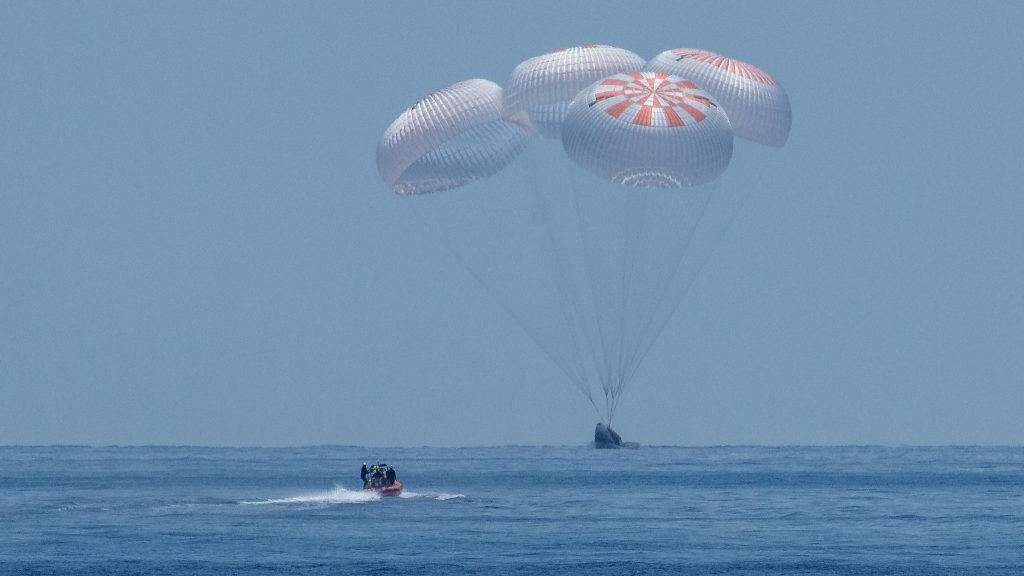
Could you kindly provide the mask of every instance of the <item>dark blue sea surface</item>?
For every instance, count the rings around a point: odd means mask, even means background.
[[[1024,574],[1024,447],[645,447],[638,450],[601,451],[580,447],[411,448],[312,447],[283,449],[168,447],[0,447],[0,574],[553,574],[564,575],[682,574],[963,575]],[[380,459],[394,465],[406,488],[401,498],[380,498],[360,490],[359,464]]]

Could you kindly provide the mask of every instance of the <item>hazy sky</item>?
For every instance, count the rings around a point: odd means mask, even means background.
[[[670,47],[701,47],[754,63],[776,76],[787,89],[795,116],[790,140],[768,168],[624,396],[614,424],[626,439],[648,444],[1020,443],[1024,441],[1024,129],[1021,3],[812,2],[519,3],[455,2],[0,2],[0,443],[271,445],[323,444],[408,445],[581,444],[589,440],[597,417],[554,365],[420,220],[422,214],[388,191],[377,176],[374,147],[390,121],[419,97],[463,78],[481,77],[503,83],[517,62],[553,49],[584,43],[614,44],[649,58]]]

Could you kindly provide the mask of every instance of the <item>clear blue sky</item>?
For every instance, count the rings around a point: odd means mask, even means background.
[[[329,443],[383,445],[578,444],[588,441],[596,417],[553,365],[377,177],[373,152],[383,130],[409,103],[458,79],[480,77],[503,83],[517,62],[552,49],[584,43],[615,44],[649,58],[666,48],[701,47],[754,63],[775,75],[790,93],[794,130],[626,392],[615,423],[625,438],[648,444],[1020,443],[1024,441],[1024,182],[1021,43],[1024,9],[1020,3],[817,2],[526,3],[44,2],[0,2],[0,443],[284,445]]]

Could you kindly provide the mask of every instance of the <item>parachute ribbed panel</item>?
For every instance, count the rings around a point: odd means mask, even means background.
[[[727,117],[710,96],[692,83],[678,77],[655,73],[632,73],[612,76],[594,83],[579,93],[570,106],[563,126],[562,141],[566,153],[574,162],[603,177],[624,185],[667,188],[699,185],[715,179],[725,171],[732,156],[733,136]]]
[[[786,92],[771,75],[748,63],[724,57],[715,53],[697,49],[681,48],[660,53],[643,67],[645,71],[668,73],[691,80],[716,98],[727,114],[736,136],[764,145],[782,147],[787,140],[791,125],[791,108]]]
[[[606,45],[585,45],[556,51],[526,60],[515,68],[508,79],[505,89],[504,114],[508,119],[524,111],[536,130],[546,138],[559,138],[563,119],[573,98],[584,88],[597,80],[618,73],[640,71],[645,63],[644,59],[630,51]]]
[[[528,127],[502,119],[502,87],[481,78],[459,82],[427,96],[405,110],[385,131],[377,148],[377,166],[382,179],[395,193],[408,194],[432,192],[453,188],[496,173],[514,159],[524,148],[531,136]]]

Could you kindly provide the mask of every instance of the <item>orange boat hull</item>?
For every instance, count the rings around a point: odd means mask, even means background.
[[[371,487],[364,488],[364,490],[378,493],[382,496],[398,496],[402,489],[402,485],[400,481],[396,480],[391,486]]]

